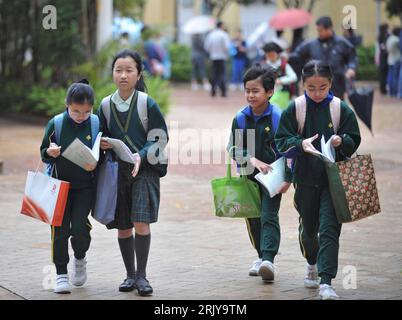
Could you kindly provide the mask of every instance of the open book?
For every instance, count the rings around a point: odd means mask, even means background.
[[[321,158],[324,161],[330,163],[334,163],[335,161],[335,150],[333,146],[332,145],[332,140],[334,136],[334,135],[330,137],[330,138],[326,143],[325,140],[324,136],[322,136],[321,143],[321,152],[316,149],[310,149],[309,152],[310,153]]]
[[[97,136],[94,144],[92,150],[88,147],[81,141],[77,138],[68,146],[62,154],[62,156],[72,162],[86,170],[88,166],[96,166],[99,159],[100,145],[100,141],[102,133],[101,131]]]
[[[123,161],[130,163],[135,164],[135,160],[133,154],[128,146],[122,141],[118,139],[108,138],[109,137],[104,137],[105,141],[106,141],[111,145],[113,150],[119,158]]]
[[[260,182],[268,191],[271,198],[278,194],[281,186],[285,181],[285,164],[286,158],[282,157],[270,164],[273,170],[268,172],[267,174],[259,173],[255,176],[256,180]]]

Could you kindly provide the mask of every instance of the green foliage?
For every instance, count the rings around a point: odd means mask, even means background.
[[[61,88],[53,88],[47,89],[40,86],[33,86],[30,91],[27,98],[28,106],[33,106],[32,111],[37,114],[51,116],[63,112],[65,108],[65,102],[66,90]]]
[[[399,16],[402,23],[402,1],[400,0],[387,0],[386,3],[386,9],[390,18],[394,16]]]
[[[375,48],[372,44],[372,46],[362,47],[361,46],[357,48],[357,53],[359,66],[357,72],[357,80],[378,80],[378,68],[375,63]]]
[[[160,78],[146,78],[145,81],[148,89],[148,93],[158,104],[160,108],[162,113],[165,115],[168,113],[170,104],[170,94],[171,94],[169,86],[169,82]]]
[[[171,44],[169,48],[170,58],[171,56],[172,69],[171,80],[179,82],[189,82],[191,79],[192,62],[191,61],[191,48],[187,46],[178,44]]]

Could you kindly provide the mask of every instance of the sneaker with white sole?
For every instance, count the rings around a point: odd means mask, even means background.
[[[54,287],[54,292],[60,294],[67,294],[71,293],[69,285],[69,278],[67,274],[60,274],[62,275],[57,275],[56,280],[55,289]]]
[[[263,281],[274,281],[274,278],[275,268],[273,263],[267,260],[266,260],[261,263],[258,273],[261,276]]]
[[[319,281],[319,279],[316,265],[311,265],[307,264],[304,280],[304,286],[307,288],[313,289],[317,289],[319,286],[320,279]]]
[[[333,287],[327,284],[320,284],[319,287],[320,289],[319,294],[322,300],[338,300],[339,298],[339,297],[336,293]]]
[[[262,262],[262,259],[258,259],[253,262],[253,264],[249,270],[249,275],[252,276],[258,276],[258,271]]]
[[[74,286],[81,286],[85,283],[87,279],[86,266],[87,263],[85,258],[81,259],[77,259],[73,256],[73,269],[71,281]]]

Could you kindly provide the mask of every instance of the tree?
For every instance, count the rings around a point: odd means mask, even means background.
[[[146,2],[146,0],[114,0],[114,8],[123,16],[133,17],[143,21]]]
[[[311,13],[313,9],[316,2],[316,0],[309,0],[307,4],[305,3],[308,1],[302,0],[283,0],[283,2],[286,8],[303,8],[307,10],[307,11]]]
[[[248,5],[259,2],[267,3],[271,3],[273,1],[271,0],[204,0],[204,9],[205,7],[207,13],[211,14],[217,18],[218,19],[220,19],[222,15],[227,8],[231,3],[237,3],[241,5]]]
[[[394,16],[399,16],[402,24],[402,1],[400,0],[387,0],[386,3],[386,9],[390,18]]]

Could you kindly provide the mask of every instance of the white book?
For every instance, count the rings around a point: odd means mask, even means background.
[[[119,158],[123,161],[130,163],[135,164],[135,159],[129,147],[122,141],[118,139],[108,138],[109,137],[104,137],[105,141],[106,141],[111,145],[113,150]]]
[[[310,150],[310,153],[321,158],[324,161],[330,163],[334,163],[335,161],[335,150],[333,146],[332,145],[332,140],[334,136],[334,135],[330,137],[330,139],[326,142],[325,143],[325,139],[323,134],[321,141],[321,152],[316,149]]]
[[[94,144],[92,149],[85,145],[82,141],[77,138],[68,146],[62,154],[62,156],[72,162],[86,170],[88,165],[95,166],[99,160],[100,143],[102,132],[99,132],[97,136]]]
[[[267,174],[259,173],[255,176],[256,180],[260,182],[268,191],[271,198],[278,194],[281,186],[285,181],[285,161],[286,161],[285,157],[281,157],[270,165],[272,167],[272,171],[269,171]]]

